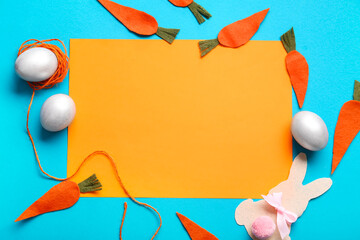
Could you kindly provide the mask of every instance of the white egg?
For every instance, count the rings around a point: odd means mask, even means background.
[[[58,66],[58,61],[56,55],[52,51],[45,48],[39,47],[35,47],[37,48],[32,48],[20,54],[16,60],[15,65],[15,69],[18,75],[23,79],[30,82],[36,82],[43,81],[51,77],[55,72]]]
[[[67,95],[63,94],[55,94],[47,99],[42,106],[40,114],[40,118],[42,126],[47,130],[53,132],[59,131],[64,129],[69,126],[72,122],[74,118],[76,113],[76,109],[75,104],[71,97]]]
[[[300,145],[306,149],[313,151],[317,151],[323,149],[327,144],[329,135],[328,132],[327,127],[323,120],[316,114],[312,112],[308,111],[303,111],[296,113],[292,120],[291,127],[291,131],[294,138]]]

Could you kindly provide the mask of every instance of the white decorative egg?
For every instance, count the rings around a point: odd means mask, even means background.
[[[300,111],[293,117],[291,125],[291,131],[294,138],[299,144],[306,149],[313,151],[317,151],[323,149],[327,144],[329,136],[326,124],[324,122],[318,115],[312,112],[308,111]]]
[[[55,72],[58,66],[58,61],[56,55],[52,51],[45,48],[40,47],[36,47],[28,50],[19,55],[15,63],[15,69],[18,75],[23,79],[30,82],[36,82],[43,81],[51,77]]]
[[[64,129],[70,125],[74,118],[76,113],[76,109],[75,104],[71,97],[65,94],[55,94],[47,99],[42,106],[40,114],[41,125],[47,130],[53,132],[59,131]]]

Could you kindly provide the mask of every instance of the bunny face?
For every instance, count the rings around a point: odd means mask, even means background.
[[[319,196],[326,192],[330,188],[332,184],[332,180],[329,178],[324,178],[318,179],[304,186],[302,183],[305,177],[307,168],[307,158],[304,153],[300,153],[294,160],[292,165],[290,171],[288,179],[270,190],[270,193],[282,192],[283,196],[282,201],[285,208],[295,213],[299,216],[304,212],[310,200]]]
[[[288,179],[271,189],[269,193],[282,193],[282,204],[285,209],[294,213],[299,217],[300,217],[305,210],[310,200],[319,196],[326,192],[332,186],[332,180],[329,178],[324,178],[318,179],[306,185],[301,184],[306,174],[307,164],[307,159],[305,153],[301,153],[294,159]],[[252,239],[256,239],[251,232],[251,225],[256,218],[264,215],[269,216],[276,222],[276,210],[263,200],[255,202],[251,199],[249,199],[242,202],[237,208],[235,214],[236,222],[240,225],[244,225]],[[281,239],[277,230],[274,235],[270,239],[275,239],[273,240]]]

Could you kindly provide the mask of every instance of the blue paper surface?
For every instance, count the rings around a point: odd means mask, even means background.
[[[157,226],[155,215],[123,198],[81,198],[75,206],[67,210],[56,212],[18,223],[13,222],[24,210],[57,182],[45,178],[39,171],[25,127],[27,106],[30,100],[31,88],[14,74],[14,64],[19,46],[26,40],[32,38],[40,39],[59,38],[69,47],[69,38],[118,39],[136,39],[140,37],[128,31],[95,0],[14,0],[8,1],[0,0],[0,24],[1,42],[0,65],[1,147],[0,174],[3,185],[0,201],[0,239],[8,240],[41,239],[119,239],[119,228],[125,200],[129,203],[128,213],[124,227],[124,239],[149,239]],[[253,40],[278,40],[281,34],[294,27],[298,49],[307,59],[310,69],[309,86],[303,109],[315,112],[322,117],[327,124],[330,136],[328,146],[320,152],[308,153],[309,163],[305,182],[330,175],[334,131],[339,111],[343,103],[352,98],[354,80],[360,77],[360,10],[360,0],[306,0],[300,1],[278,0],[229,0],[225,1],[197,0],[214,16],[199,26],[189,10],[175,7],[166,0],[122,0],[122,4],[142,10],[154,16],[161,27],[180,28],[179,39],[214,39],[222,27],[270,6],[270,11]],[[358,183],[360,168],[360,136],[357,136],[332,177],[334,183],[330,191],[318,199],[311,201],[305,213],[292,227],[291,239],[357,239],[350,231],[358,228],[357,217],[360,213]],[[157,240],[171,240],[189,239],[176,216],[177,211],[187,216],[217,236],[221,240],[249,239],[244,228],[236,225],[234,218],[235,207],[243,200],[237,199],[156,199],[143,199],[158,209],[162,215],[164,223]],[[46,98],[56,93],[68,93],[68,77],[64,82],[49,90],[37,91],[31,113],[30,126],[44,167],[51,175],[66,176],[67,132],[49,133],[42,129],[39,119],[39,111]],[[293,114],[300,110],[293,94]],[[302,149],[294,143],[294,156]]]

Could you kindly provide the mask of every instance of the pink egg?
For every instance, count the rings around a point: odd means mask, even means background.
[[[262,216],[260,217],[259,217],[253,222],[251,230],[253,235],[258,239],[260,240],[264,240],[267,239],[272,236],[275,231],[276,227],[276,226],[273,220],[268,216]]]

